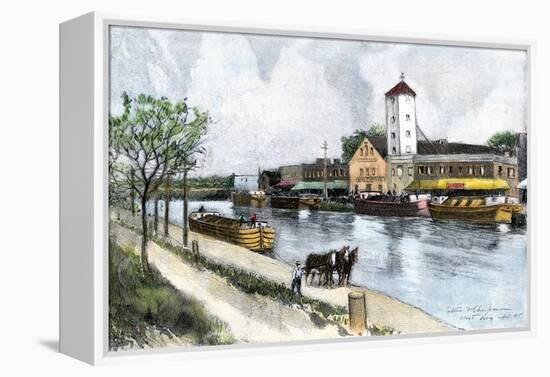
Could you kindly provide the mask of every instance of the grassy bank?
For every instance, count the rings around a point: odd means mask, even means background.
[[[338,202],[329,201],[325,202],[321,202],[320,209],[322,211],[343,212],[353,212],[354,206],[353,208],[353,204],[349,203],[344,203]]]
[[[156,243],[164,249],[169,251],[180,257],[185,263],[194,265],[199,268],[204,268],[226,279],[229,284],[246,293],[262,295],[279,301],[287,305],[297,305],[310,313],[310,317],[314,320],[324,321],[328,320],[345,325],[349,325],[348,312],[346,307],[333,305],[325,302],[307,297],[297,298],[286,285],[277,283],[257,275],[232,266],[216,262],[202,255],[194,256],[189,248],[184,248],[160,237],[152,237],[151,240]],[[369,326],[369,330],[372,335],[390,335],[398,333],[391,328],[381,325],[373,324]],[[117,223],[128,228],[137,233],[141,233],[140,228],[123,221],[117,221]],[[342,335],[347,332],[342,327]]]
[[[184,338],[189,343],[199,345],[229,344],[234,342],[227,329],[226,325],[208,315],[204,310],[201,304],[192,299],[183,296],[153,268],[149,274],[144,274],[141,270],[141,263],[139,257],[135,255],[133,249],[123,248],[110,241],[109,251],[109,346],[113,351],[126,346],[137,346],[141,348],[152,343],[151,334],[161,334],[171,338],[175,336]]]

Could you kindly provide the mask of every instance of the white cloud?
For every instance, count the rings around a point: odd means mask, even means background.
[[[384,122],[384,93],[397,83],[401,72],[405,72],[407,81],[417,94],[418,123],[430,138],[447,138],[452,141],[483,143],[495,130],[524,130],[526,117],[526,57],[522,52],[478,49],[280,37],[119,27],[111,30],[111,112],[120,112],[119,96],[125,90],[131,95],[143,93],[179,100],[188,97],[190,103],[210,112],[215,122],[211,127],[206,142],[207,151],[199,174],[253,173],[258,169],[310,161],[322,155],[321,144],[327,139],[330,156],[337,157],[341,154],[340,137],[374,122]]]

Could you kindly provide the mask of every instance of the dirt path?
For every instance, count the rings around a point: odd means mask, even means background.
[[[287,306],[263,296],[247,294],[230,285],[222,278],[208,271],[199,270],[181,261],[179,257],[151,242],[148,250],[150,263],[156,267],[162,275],[184,295],[192,297],[201,302],[209,313],[228,324],[232,335],[240,341],[245,342],[269,342],[312,339],[331,338],[340,337],[339,328],[333,324],[315,324],[304,311]],[[111,228],[111,234],[115,236],[117,243],[133,247],[138,250],[140,242],[140,235],[122,226],[112,223]]]
[[[330,289],[306,286],[302,290],[304,295],[330,304],[348,307],[348,293],[352,290],[360,290],[365,292],[367,300],[367,310],[369,323],[391,327],[401,333],[416,333],[452,331],[457,329],[437,319],[420,309],[395,299],[362,287],[341,287]],[[206,235],[196,233],[189,231],[189,243],[193,240],[198,240],[201,254],[214,261],[256,274],[270,280],[290,287],[292,271],[292,266],[241,247],[218,240]],[[182,244],[182,228],[178,226],[169,224],[169,236],[177,243]],[[136,223],[137,217],[132,220],[128,213],[122,212],[124,221]],[[163,234],[163,226],[162,221],[159,225],[161,234]]]

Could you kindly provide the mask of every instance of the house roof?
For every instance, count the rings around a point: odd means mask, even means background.
[[[401,94],[406,94],[414,96],[416,96],[416,94],[408,85],[404,80],[401,80],[400,82],[387,92],[384,94],[387,96],[393,96]]]
[[[485,155],[490,154],[498,156],[503,155],[503,153],[497,149],[489,146],[483,145],[450,142],[429,142],[424,140],[417,142],[417,155],[423,156],[426,155],[475,155]],[[371,143],[381,156],[383,159],[388,155],[387,146],[387,138],[384,136],[367,136],[367,140]],[[357,148],[358,150],[362,143]]]

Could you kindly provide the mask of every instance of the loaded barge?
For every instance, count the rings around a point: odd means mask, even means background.
[[[208,235],[220,240],[241,246],[253,251],[261,252],[270,251],[273,247],[275,239],[275,233],[274,229],[268,226],[267,222],[257,221],[255,223],[245,222],[230,218],[222,217],[218,212],[194,212],[189,215],[189,226],[191,231]]]

